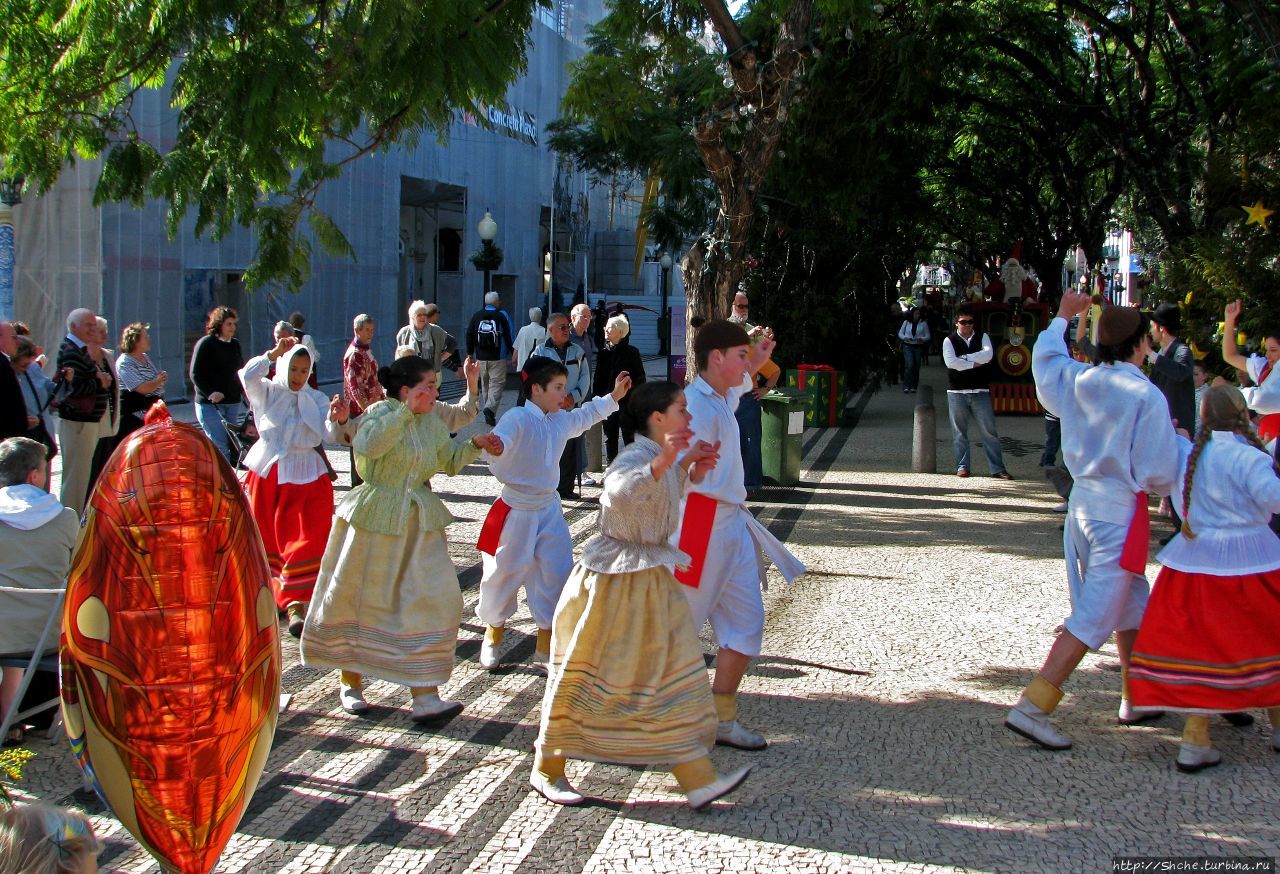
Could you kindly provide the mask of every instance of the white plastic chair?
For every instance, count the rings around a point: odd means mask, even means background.
[[[37,714],[59,706],[61,696],[56,696],[47,701],[23,711],[18,709],[37,670],[49,670],[57,673],[59,657],[56,647],[51,653],[44,653],[49,637],[57,626],[57,621],[62,611],[66,593],[65,588],[45,589],[0,586],[0,597],[52,596],[53,604],[38,642],[30,659],[23,665],[23,659],[8,658],[0,659],[0,665],[8,667],[23,667],[23,676],[12,703],[0,724],[0,739],[7,738],[10,728]],[[48,737],[52,737],[60,722],[55,718]]]

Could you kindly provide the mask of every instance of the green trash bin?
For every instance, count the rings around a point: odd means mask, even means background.
[[[793,486],[799,484],[802,453],[802,441],[809,398],[795,389],[772,389],[761,398],[762,414],[762,439],[761,448],[763,472],[766,481],[778,486]]]

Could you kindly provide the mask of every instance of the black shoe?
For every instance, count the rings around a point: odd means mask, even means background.
[[[1255,719],[1251,714],[1242,712],[1221,713],[1222,718],[1234,727],[1246,727],[1251,726],[1255,723]]]
[[[561,498],[565,500],[577,500],[577,495],[573,490],[559,491],[558,489],[558,493]]]
[[[483,411],[484,418],[487,424],[491,427],[496,425],[496,414],[491,410],[486,408]]]

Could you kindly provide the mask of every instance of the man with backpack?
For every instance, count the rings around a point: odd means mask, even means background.
[[[499,307],[500,299],[498,293],[490,291],[485,296],[485,306],[471,317],[466,337],[468,354],[480,364],[480,400],[485,420],[491,426],[495,425],[507,374],[507,359],[513,346],[512,334],[509,318]]]

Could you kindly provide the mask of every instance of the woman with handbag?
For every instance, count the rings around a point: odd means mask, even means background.
[[[163,398],[167,377],[167,373],[156,368],[148,354],[151,344],[148,323],[136,322],[126,326],[122,333],[119,350],[120,354],[116,361],[116,375],[121,391],[121,418],[119,437],[121,441],[129,434],[142,427],[145,413],[155,401]]]
[[[332,523],[334,492],[322,445],[324,440],[337,438],[336,426],[347,423],[349,408],[339,395],[331,402],[323,393],[307,385],[313,364],[309,351],[293,337],[282,337],[273,349],[248,361],[238,375],[254,414],[259,437],[243,460],[246,468],[245,489],[252,512],[259,527],[272,577],[272,590],[278,609],[287,612],[289,633],[300,637]],[[274,378],[266,378],[272,364],[276,364]]]

